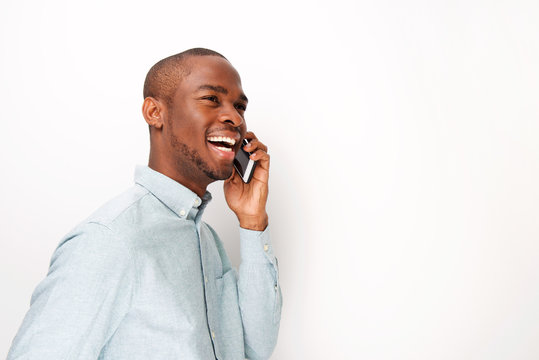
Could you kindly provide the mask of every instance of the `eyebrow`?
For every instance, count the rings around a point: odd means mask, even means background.
[[[218,86],[206,84],[205,85],[201,85],[198,89],[199,90],[210,90],[226,95],[228,94],[228,90],[225,88],[221,86]],[[244,93],[240,94],[240,99],[246,102],[248,102],[248,99]]]

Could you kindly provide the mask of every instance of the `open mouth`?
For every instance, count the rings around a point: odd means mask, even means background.
[[[208,142],[209,142],[219,150],[226,152],[233,152],[234,150],[234,146],[236,142],[236,140],[232,138],[223,136],[211,136],[207,138]]]

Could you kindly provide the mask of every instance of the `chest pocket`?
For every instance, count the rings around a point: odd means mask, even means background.
[[[220,277],[216,277],[216,283],[217,293],[220,298],[224,295],[227,297],[231,295],[237,299],[237,277],[236,270],[232,268],[225,273]],[[233,289],[235,294],[229,294],[231,291],[231,286]]]

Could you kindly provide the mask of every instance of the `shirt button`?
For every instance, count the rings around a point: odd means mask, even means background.
[[[215,335],[214,331],[211,331],[211,335],[213,339],[215,339]]]
[[[208,280],[207,276],[204,276],[204,280],[207,285],[208,282]]]
[[[264,244],[264,250],[266,253],[269,249],[269,245],[268,244]]]
[[[278,285],[276,284],[275,283],[274,288],[277,292],[278,288]]]
[[[181,217],[185,216],[186,212],[183,208],[180,212],[180,216],[183,216]]]
[[[194,206],[199,206],[200,204],[200,199],[198,198],[196,198],[194,204],[196,205]]]

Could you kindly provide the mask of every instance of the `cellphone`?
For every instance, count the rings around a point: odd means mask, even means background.
[[[250,142],[246,139],[243,139],[242,144],[234,159],[234,166],[236,170],[239,174],[245,183],[249,183],[251,179],[255,169],[257,162],[249,158],[251,154],[243,149],[244,146]]]

